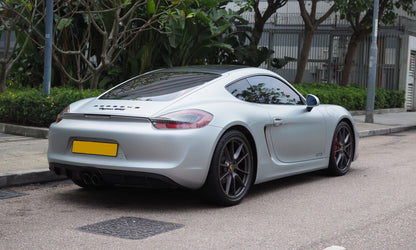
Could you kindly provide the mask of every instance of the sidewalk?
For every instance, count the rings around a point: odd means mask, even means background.
[[[0,123],[0,188],[11,186],[45,182],[64,179],[58,176],[49,171],[46,155],[48,141],[46,140],[48,129],[44,128],[38,128]],[[365,115],[353,115],[360,137],[364,137],[378,135],[382,135],[399,132],[412,129],[416,129],[416,112],[399,112],[393,113],[374,114],[374,124],[364,123]]]

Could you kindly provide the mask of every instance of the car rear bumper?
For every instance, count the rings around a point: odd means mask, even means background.
[[[56,174],[59,175],[65,176],[69,178],[76,178],[82,180],[86,183],[92,186],[99,186],[103,184],[117,184],[133,186],[144,187],[156,188],[173,187],[180,187],[181,185],[175,182],[169,178],[162,175],[141,172],[131,171],[125,171],[105,169],[87,167],[66,165],[57,163],[49,163],[49,169]]]
[[[63,119],[60,123],[51,125],[49,135],[48,160],[52,170],[59,173],[67,174],[93,171],[103,173],[118,171],[123,176],[158,176],[170,183],[174,183],[187,188],[195,189],[199,188],[204,184],[209,168],[212,155],[221,129],[214,126],[207,126],[203,128],[195,129],[171,130],[159,130],[154,128],[150,122],[144,119],[140,121],[104,121]],[[118,145],[117,155],[113,157],[100,155],[73,153],[73,144],[76,140],[96,142],[113,143]],[[117,184],[122,184],[122,179],[116,179]],[[135,183],[126,183],[130,185]]]

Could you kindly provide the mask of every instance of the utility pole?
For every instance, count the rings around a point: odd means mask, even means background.
[[[378,52],[377,43],[378,21],[379,4],[379,0],[374,0],[373,17],[372,37],[372,41],[370,49],[369,68],[368,78],[367,97],[366,110],[365,123],[374,123],[374,113],[375,91],[376,74],[377,68],[377,56]]]
[[[53,0],[46,0],[46,10],[45,31],[45,44],[44,65],[44,86],[43,91],[45,95],[49,95],[50,93],[51,79],[52,57],[52,45],[53,39],[52,41],[53,35]]]

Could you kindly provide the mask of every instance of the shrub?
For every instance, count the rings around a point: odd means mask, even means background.
[[[5,122],[23,125],[47,127],[55,120],[58,113],[71,103],[81,99],[97,96],[103,92],[102,90],[77,90],[66,88],[52,88],[50,96],[45,96],[40,89],[18,89],[8,90],[0,95],[0,122]],[[349,110],[366,110],[366,101],[367,89],[362,87],[354,86],[342,87],[334,84],[316,83],[306,83],[304,84],[296,84],[295,87],[305,96],[308,94],[313,94],[317,96],[322,104],[336,104],[344,107]],[[376,89],[375,109],[390,108],[399,108],[404,106],[405,98],[405,92],[401,91],[380,89]]]
[[[100,90],[77,90],[65,88],[52,88],[50,96],[44,96],[41,89],[36,89],[8,90],[0,95],[0,121],[23,125],[45,127],[49,127],[50,124],[56,120],[56,115],[72,102],[85,98],[97,96],[104,91]]]
[[[366,108],[367,89],[359,86],[353,85],[345,87],[334,84],[318,83],[302,83],[293,85],[300,91],[302,95],[313,94],[317,96],[322,104],[337,104],[349,110],[365,110]],[[394,108],[400,108],[404,106],[405,98],[405,91],[391,90],[376,88],[375,99],[375,109]]]

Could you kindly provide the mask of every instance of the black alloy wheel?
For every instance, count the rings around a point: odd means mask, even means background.
[[[355,148],[354,141],[354,135],[350,125],[345,122],[340,122],[336,127],[332,142],[331,148],[331,152],[329,164],[329,172],[334,175],[339,176],[346,174],[349,171],[352,160],[353,160]]]
[[[253,159],[253,153],[249,142],[243,133],[235,130],[227,131],[220,140],[215,150],[211,164],[210,169],[205,186],[206,193],[211,200],[221,205],[229,206],[238,204],[244,197],[246,195],[252,184],[254,172]]]

